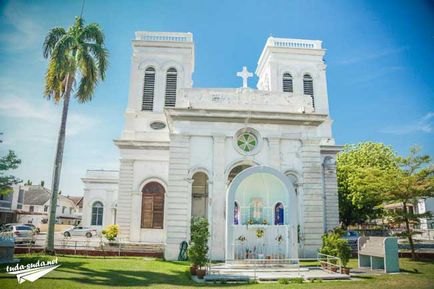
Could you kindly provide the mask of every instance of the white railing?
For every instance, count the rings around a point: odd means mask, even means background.
[[[248,89],[211,89],[189,88],[179,89],[176,107],[180,107],[198,109],[223,109],[240,110],[259,111],[288,112],[301,113],[306,112],[308,113],[313,112],[312,98],[307,95],[296,95],[289,93]]]
[[[289,250],[289,225],[233,225],[233,233],[234,239],[232,244],[234,260],[250,260],[255,259],[262,260],[271,259],[276,260],[288,258]],[[257,234],[258,229],[263,231],[263,235],[259,238]]]
[[[339,257],[332,256],[320,253],[318,253],[317,258],[317,260],[323,270],[332,272],[336,272],[340,273],[342,269],[342,265],[341,260]]]
[[[187,33],[165,32],[150,32],[138,31],[140,32],[136,32],[136,40],[152,41],[173,42],[193,42],[193,36],[191,33]]]
[[[282,38],[278,38],[270,37],[267,42],[268,47],[269,46],[280,47],[306,49],[322,49],[322,41],[316,40],[293,39]]]

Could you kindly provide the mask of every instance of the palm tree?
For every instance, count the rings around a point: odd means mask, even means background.
[[[54,164],[51,194],[51,203],[46,248],[46,252],[50,254],[54,254],[54,228],[56,216],[57,199],[59,188],[60,175],[63,156],[68,110],[71,94],[72,92],[79,103],[87,102],[91,100],[96,86],[100,80],[104,80],[106,71],[108,64],[108,52],[105,48],[104,43],[104,35],[98,24],[93,23],[85,26],[84,21],[81,17],[76,17],[74,25],[67,30],[60,27],[52,28],[45,39],[43,46],[43,56],[49,60],[47,72],[45,78],[45,97],[50,100],[53,99],[56,104],[63,100],[63,107],[60,127]]]

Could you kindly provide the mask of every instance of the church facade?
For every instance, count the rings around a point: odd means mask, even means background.
[[[125,113],[125,125],[120,138],[114,141],[120,152],[119,171],[88,171],[83,180],[85,187],[83,224],[101,228],[116,222],[120,227],[120,238],[129,242],[164,245],[165,258],[169,260],[177,259],[181,242],[189,240],[191,218],[197,216],[206,217],[210,224],[210,258],[214,260],[229,260],[251,258],[291,258],[314,257],[321,245],[322,234],[338,225],[338,204],[335,163],[335,155],[342,148],[336,145],[332,135],[332,122],[329,112],[324,56],[325,52],[320,41],[268,37],[258,61],[256,72],[258,78],[257,89],[248,88],[247,81],[251,74],[244,68],[238,75],[244,80],[241,88],[193,88],[194,56],[194,44],[192,33],[152,32],[136,32],[132,45],[131,76],[128,103]]]

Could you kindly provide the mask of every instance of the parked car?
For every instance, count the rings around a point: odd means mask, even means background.
[[[35,234],[39,234],[40,232],[40,228],[39,228],[32,224],[24,224],[27,226],[31,227]]]
[[[357,232],[348,230],[350,231],[345,231],[342,237],[343,239],[347,240],[351,248],[353,253],[358,251],[358,239],[360,236],[361,235]]]
[[[63,235],[66,237],[77,236],[85,236],[88,238],[92,237],[97,235],[97,230],[89,227],[78,226],[74,226],[76,227],[73,227],[64,231]]]
[[[16,243],[35,243],[34,233],[33,229],[29,226],[21,224],[7,224],[5,230],[7,232],[11,232],[13,235],[15,244]]]

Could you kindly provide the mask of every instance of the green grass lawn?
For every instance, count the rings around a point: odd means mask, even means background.
[[[190,280],[188,270],[188,264],[184,262],[167,262],[159,260],[130,257],[110,257],[106,258],[98,257],[70,256],[58,256],[61,266],[33,283],[27,281],[21,284],[17,283],[16,277],[5,273],[5,266],[1,266],[0,281],[0,288],[41,288],[48,289],[54,288],[58,289],[77,288],[81,289],[90,288],[178,288],[201,287],[213,288],[220,287],[255,288],[347,288],[355,289],[366,288],[396,289],[403,288],[421,289],[426,288],[434,288],[434,262],[412,261],[408,259],[400,259],[401,274],[366,276],[362,279],[351,281],[325,281],[321,283],[311,283],[284,285],[273,283],[233,285],[198,285]],[[52,259],[36,255],[20,255],[21,264],[35,262],[39,259]],[[352,259],[349,265],[356,267],[356,260]]]

